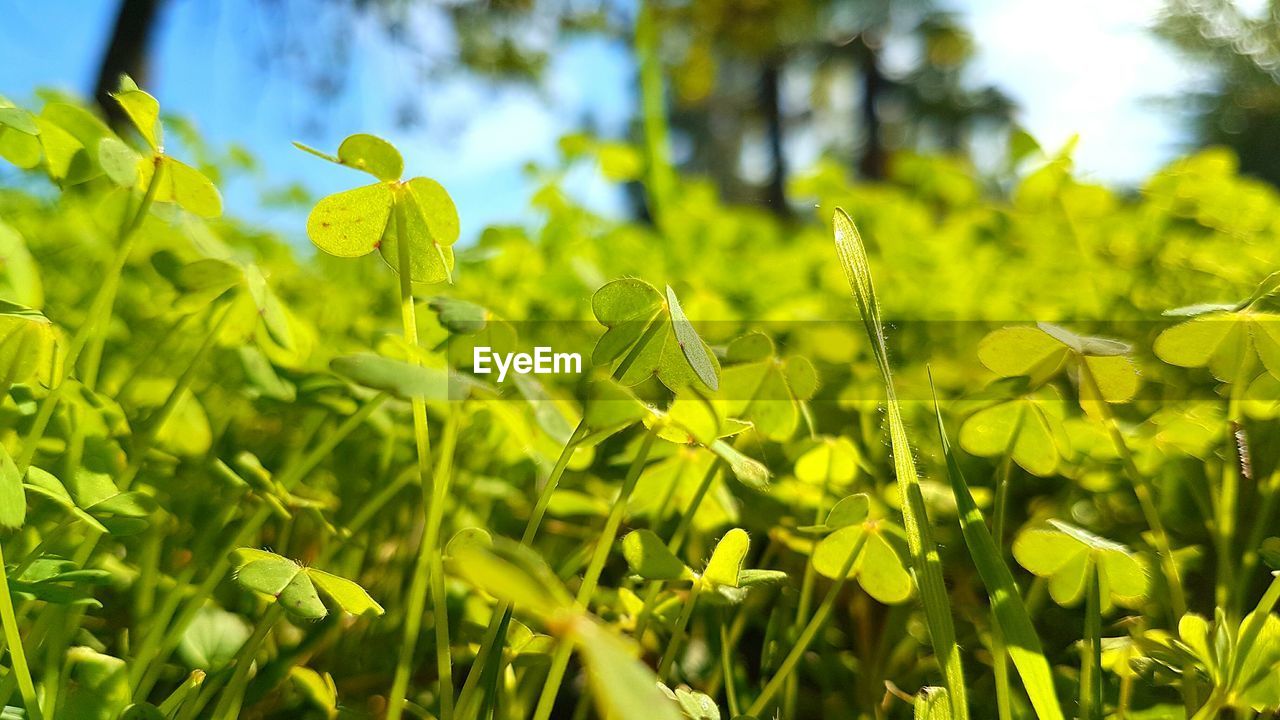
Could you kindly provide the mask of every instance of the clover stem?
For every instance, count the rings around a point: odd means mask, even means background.
[[[629,467],[618,495],[605,522],[575,599],[576,608],[585,609],[593,596],[624,516],[628,502],[646,462],[661,427],[656,421],[647,431]],[[549,720],[572,653],[573,646],[571,642],[562,639],[557,645],[534,715],[534,720]]]
[[[998,717],[1002,720],[1009,720],[1013,717],[1012,706],[1012,695],[1009,670],[1009,658],[1006,641],[999,621],[993,609],[991,613],[991,649],[993,657],[993,667],[996,690]],[[992,536],[997,549],[1003,557],[1003,542],[1008,493],[1012,468],[1013,451],[1022,426],[1022,421],[1020,417],[998,468],[996,482],[996,493],[993,510],[992,527]]]
[[[682,549],[696,514],[723,465],[723,461],[716,457],[704,475],[685,509],[667,546],[673,554],[678,554]],[[661,582],[652,582],[647,587],[642,608],[636,622],[635,638],[642,643],[661,587]]]
[[[725,685],[726,698],[730,717],[735,718],[741,715],[735,680],[732,670],[732,646],[728,626],[725,620],[725,613],[722,609],[718,616],[720,646],[721,672]]]
[[[1246,580],[1252,576],[1259,559],[1259,549],[1268,531],[1274,527],[1272,520],[1277,508],[1277,502],[1280,498],[1280,468],[1272,472],[1265,486],[1258,488],[1261,496],[1259,509],[1255,515],[1241,563],[1240,577]],[[1237,610],[1243,601],[1243,594],[1237,594],[1236,598]]]
[[[386,720],[399,720],[403,712],[417,638],[429,585],[438,590],[444,586],[442,576],[438,583],[434,580],[440,560],[438,551],[446,491],[443,480],[433,492],[430,465],[431,452],[425,402],[423,398],[412,398],[411,405],[419,476],[426,522],[410,588],[402,641],[388,701]],[[410,245],[406,232],[404,203],[399,195],[405,191],[398,187],[398,195],[393,210],[397,241],[400,302],[404,339],[410,350],[410,362],[420,364],[416,315],[412,287]],[[442,646],[439,639],[448,639],[447,599],[439,592],[432,591],[433,622],[436,626],[436,663],[439,674],[440,720],[451,720],[453,701],[450,650],[447,642]]]
[[[636,22],[634,40],[639,68],[643,130],[646,158],[646,187],[651,211],[656,226],[661,229],[665,228],[666,210],[675,182],[670,159],[662,61],[659,50],[659,30],[656,16],[650,2],[641,0]]]
[[[1176,627],[1180,619],[1187,611],[1186,595],[1168,535],[1161,519],[1152,488],[1145,476],[1141,473],[1110,408],[1105,400],[1099,400],[1096,404],[1104,425],[1128,475],[1141,510],[1151,532],[1152,541],[1169,591],[1169,606],[1171,618],[1171,627]],[[1102,393],[1092,372],[1086,362],[1079,362],[1079,375],[1081,383],[1086,383],[1093,397],[1102,398]],[[1182,682],[1181,689],[1184,706],[1188,713],[1196,704],[1196,688],[1193,682]],[[1182,678],[1194,677],[1194,668],[1184,663]]]
[[[1134,458],[1107,402],[1099,400],[1097,405],[1105,427],[1121,459],[1126,472],[1129,476],[1145,520],[1149,526],[1162,571],[1169,586],[1170,596],[1169,602],[1173,627],[1187,610],[1185,591],[1173,555],[1171,544],[1155,503],[1153,490],[1145,477],[1138,469]],[[1091,370],[1085,362],[1078,365],[1081,383],[1087,383],[1094,397],[1103,397]]]
[[[1252,353],[1244,352],[1241,356],[1234,379],[1230,389],[1227,412],[1227,447],[1224,457],[1216,523],[1218,544],[1217,551],[1218,560],[1215,588],[1215,601],[1217,606],[1224,608],[1233,607],[1232,592],[1236,575],[1234,571],[1234,545],[1240,474],[1243,470],[1245,447],[1243,443],[1243,415],[1241,411],[1241,403],[1252,365]]]
[[[238,716],[249,679],[249,672],[255,658],[273,628],[284,616],[283,606],[278,602],[273,602],[250,636],[241,647],[234,659],[234,667],[232,675],[221,695],[211,716],[212,720],[230,720]]]
[[[255,534],[274,512],[269,505],[262,504],[213,557],[213,565],[194,593],[189,596],[177,617],[163,633],[159,625],[145,636],[130,668],[130,679],[134,697],[139,701],[146,698],[157,680],[164,663],[181,642],[183,635],[231,567],[230,553],[236,548],[250,544]],[[277,476],[279,484],[286,491],[290,490],[325,458],[352,432],[366,421],[390,396],[382,392],[368,401],[357,411],[345,420],[313,448]],[[160,617],[171,617],[185,597],[181,589],[188,585],[184,582],[177,585],[167,593],[161,606]],[[192,573],[198,565],[194,562],[190,567]]]
[[[1096,559],[1090,554],[1086,566],[1086,608],[1080,680],[1080,720],[1101,720],[1102,714],[1101,689],[1101,606],[1099,570]]]
[[[657,671],[658,681],[665,682],[683,641],[700,592],[702,583],[700,579],[692,584],[689,594],[674,627],[666,648],[661,657]]]
[[[472,706],[479,680],[494,650],[505,645],[505,632],[503,628],[509,623],[513,606],[508,602],[502,602],[494,609],[476,655],[469,670],[458,698],[457,715],[464,720],[471,717]],[[584,418],[577,425],[566,442],[536,500],[520,542],[525,546],[531,545],[538,532],[552,497],[576,449],[589,431]]]
[[[42,716],[39,702],[32,679],[19,629],[8,580],[2,549],[0,549],[0,572],[4,572],[3,582],[0,582],[0,620],[3,624],[4,636],[8,647],[12,668],[29,717],[33,720],[41,720]]]
[[[866,542],[867,532],[862,532],[858,537],[822,601],[774,675],[768,682],[746,712],[747,717],[765,717],[764,713],[772,699],[783,687],[787,680],[796,669],[808,647],[825,624],[841,591],[857,561]],[[731,678],[726,677],[724,682],[732,682]]]
[[[816,577],[816,572],[811,553],[805,557],[805,568],[801,586],[801,590],[791,631],[794,638],[802,631],[809,614]],[[827,466],[820,497],[814,513],[813,525],[821,525],[824,521],[826,509],[825,502],[831,484],[834,453],[829,451]],[[788,680],[784,694],[785,717],[795,717],[799,686],[797,674],[793,674]]]
[[[139,206],[128,221],[122,221],[117,240],[117,251],[90,306],[86,320],[77,330],[68,346],[61,370],[56,376],[51,390],[41,403],[30,429],[23,439],[22,450],[16,460],[20,473],[25,473],[34,458],[37,446],[67,388],[66,380],[71,376],[79,357],[91,339],[97,344],[105,341],[105,324],[113,307],[124,266],[134,246],[137,232],[154,202],[165,167],[157,155],[153,174]],[[91,369],[96,376],[96,359]]]

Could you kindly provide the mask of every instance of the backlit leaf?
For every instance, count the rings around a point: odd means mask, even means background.
[[[403,160],[400,154],[392,144],[381,138],[367,134],[353,134],[344,139],[339,148],[337,157],[342,164],[368,173],[384,181],[399,180],[403,171]]]
[[[163,145],[163,133],[159,118],[160,109],[158,101],[140,88],[128,75],[121,75],[119,85],[119,89],[111,95],[119,104],[139,132],[155,152],[161,150]]]
[[[725,534],[717,544],[702,576],[704,581],[717,585],[731,587],[738,587],[740,574],[749,548],[749,537],[745,530],[734,528]]]
[[[692,571],[672,553],[661,539],[651,531],[643,529],[629,533],[623,540],[623,554],[632,570],[643,579],[650,580],[659,580],[668,581],[692,578]]]
[[[378,616],[384,614],[384,609],[358,584],[350,580],[313,568],[308,568],[304,571],[317,588],[344,612],[358,616],[368,613]]]
[[[365,186],[327,196],[319,201],[308,216],[306,233],[315,245],[324,252],[340,257],[359,257],[367,254],[379,247],[388,224],[393,202],[393,193],[390,187],[383,182]]]

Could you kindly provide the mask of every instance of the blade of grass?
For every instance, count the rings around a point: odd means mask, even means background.
[[[998,633],[1022,680],[1033,707],[1041,720],[1060,720],[1064,717],[1054,689],[1051,669],[1043,653],[1039,639],[1012,575],[974,499],[948,440],[935,393],[934,402],[940,440],[963,534],[967,546],[989,595],[996,626],[993,631]]]
[[[842,209],[837,209],[834,216],[835,242],[841,265],[849,282],[886,389],[886,402],[892,452],[913,570],[920,589],[932,645],[942,667],[954,717],[958,720],[968,720],[967,690],[940,559],[925,508],[924,500],[894,385],[884,340],[882,323],[864,245],[854,223]]]

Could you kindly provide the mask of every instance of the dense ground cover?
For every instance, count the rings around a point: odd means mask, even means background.
[[[317,201],[305,229],[323,254],[304,261],[278,238],[221,214],[217,181],[234,166],[183,132],[181,161],[167,155],[156,101],[127,82],[118,97],[137,127],[122,139],[76,102],[52,95],[38,108],[0,107],[0,154],[16,167],[0,194],[0,368],[5,390],[0,461],[6,716],[87,718],[304,717],[974,717],[1250,717],[1280,708],[1280,619],[1275,616],[1280,394],[1280,199],[1271,187],[1238,176],[1230,156],[1210,150],[1175,163],[1123,195],[1074,177],[1068,152],[1044,154],[1021,139],[1001,176],[980,179],[960,160],[899,155],[885,184],[854,184],[839,165],[821,165],[793,183],[815,213],[789,219],[721,204],[702,182],[673,176],[656,153],[574,136],[563,143],[563,164],[595,163],[613,180],[642,182],[653,222],[621,222],[594,216],[559,189],[559,168],[544,168],[537,227],[489,227],[476,243],[453,249],[460,224],[447,193],[386,142],[358,135],[315,160],[352,166],[352,190]],[[583,352],[580,375],[447,378],[447,368],[467,368],[475,345],[517,349],[540,342]]]

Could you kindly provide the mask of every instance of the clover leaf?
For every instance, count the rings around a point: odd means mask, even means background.
[[[610,367],[614,377],[627,386],[634,386],[654,375],[667,387],[674,390],[697,384],[713,392],[720,387],[720,365],[711,349],[698,335],[684,313],[673,290],[668,286],[664,297],[652,285],[635,278],[623,278],[604,285],[592,296],[592,308],[597,320],[608,329],[597,342],[592,357],[593,364]]]
[[[793,470],[795,477],[803,482],[822,487],[841,488],[849,485],[855,479],[861,459],[861,454],[851,441],[844,437],[821,436],[796,459]]]
[[[298,619],[317,620],[328,616],[330,604],[344,612],[358,616],[367,613],[382,615],[385,611],[361,586],[350,580],[317,569],[302,566],[294,561],[266,551],[249,548],[240,548],[231,555],[236,568],[236,579],[242,588],[272,596],[288,614]]]
[[[386,264],[399,274],[401,266],[399,242],[407,242],[407,266],[412,282],[431,283],[450,281],[454,262],[452,246],[459,236],[460,226],[456,207],[445,189],[436,181],[423,177],[401,180],[403,161],[398,151],[388,142],[372,135],[356,134],[344,139],[336,157],[295,142],[300,149],[335,163],[364,171],[378,178],[379,182],[326,196],[319,201],[308,216],[307,235],[320,250],[338,257],[360,257],[378,250]]]
[[[49,367],[55,348],[55,335],[52,323],[42,314],[30,308],[0,300],[0,388],[7,388],[13,384],[27,382]]]
[[[1054,474],[1062,457],[1070,446],[1063,423],[1063,401],[1057,390],[1050,385],[1038,389],[978,410],[967,418],[961,426],[959,443],[969,453],[982,457],[1001,457],[1007,454],[1020,466],[1031,474],[1044,477]]]
[[[885,604],[896,604],[906,601],[912,594],[913,581],[902,559],[902,545],[905,539],[904,531],[894,523],[884,519],[856,521],[840,526],[858,513],[847,516],[828,517],[827,526],[839,527],[817,543],[813,551],[812,562],[816,571],[827,578],[836,578],[851,553],[859,553],[846,577],[856,579],[861,587],[875,599]],[[842,514],[849,512],[850,508],[839,508]]]
[[[818,388],[817,374],[811,363],[801,355],[781,358],[776,355],[773,341],[762,333],[750,333],[733,341],[727,349],[726,360],[730,365],[723,368],[718,396],[725,405],[727,414],[751,423],[758,432],[771,440],[784,440],[794,434],[800,419],[800,403],[811,398]]]
[[[32,169],[39,164],[41,157],[41,146],[39,138],[39,127],[35,118],[30,112],[16,106],[5,97],[0,96],[0,156],[22,169]]]
[[[1079,335],[1058,326],[1043,322],[1033,326],[1018,326],[999,329],[988,334],[979,344],[978,355],[982,364],[1001,377],[1028,377],[1033,388],[1039,386],[1069,367],[1079,374],[1079,403],[1090,416],[1099,417],[1102,403],[1125,403],[1136,394],[1139,384],[1137,368],[1129,356],[1130,346],[1112,339]]]
[[[1047,578],[1050,594],[1057,603],[1064,606],[1074,605],[1084,597],[1088,573],[1095,568],[1098,572],[1101,612],[1108,612],[1113,603],[1126,607],[1137,607],[1148,593],[1149,579],[1146,567],[1127,547],[1061,521],[1049,520],[1048,527],[1038,527],[1025,530],[1016,538],[1012,549],[1015,560],[1034,575]]]
[[[1191,368],[1207,367],[1215,378],[1224,382],[1246,382],[1251,375],[1250,368],[1255,357],[1261,360],[1263,367],[1273,376],[1280,377],[1280,315],[1245,307],[1241,309],[1213,311],[1193,317],[1160,333],[1155,340],[1154,351],[1161,360],[1172,365]]]

